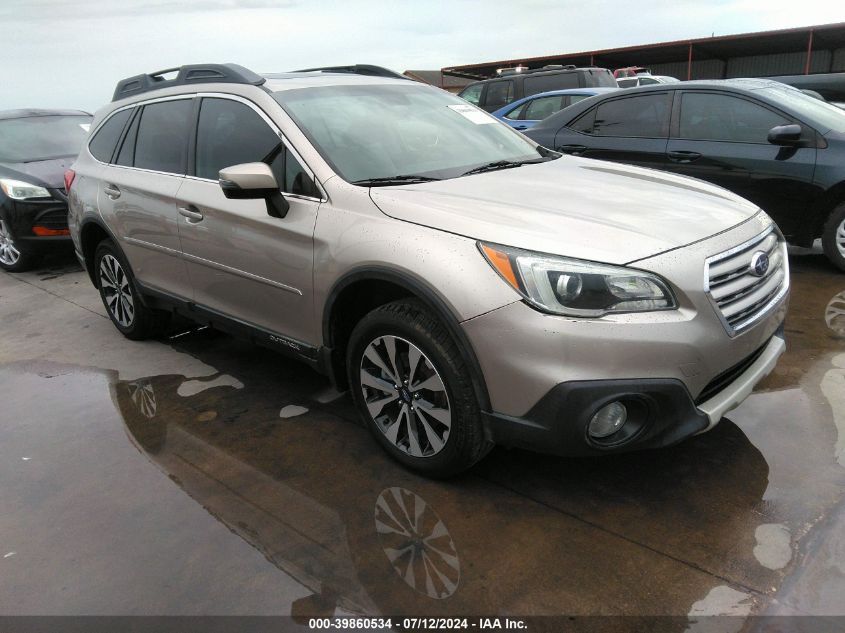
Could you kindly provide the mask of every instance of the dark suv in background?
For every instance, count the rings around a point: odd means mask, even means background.
[[[489,112],[496,110],[514,101],[539,93],[563,89],[593,87],[607,87],[616,88],[617,84],[611,72],[607,69],[594,67],[580,68],[573,66],[549,65],[538,69],[521,71],[514,69],[505,69],[499,77],[470,84],[457,96]]]
[[[69,248],[71,244],[67,220],[67,203],[64,173],[74,160],[87,136],[92,116],[86,112],[62,110],[12,110],[0,112],[0,268],[12,272],[21,272],[34,266],[45,250],[62,245]]]
[[[584,100],[543,120],[525,134],[542,145],[566,153],[660,169],[705,180],[721,186],[759,205],[775,220],[786,237],[794,244],[808,246],[821,236],[825,254],[838,267],[845,272],[845,112],[777,81],[737,79],[717,81],[701,81],[640,87]],[[639,185],[633,179],[630,186],[635,190]]]

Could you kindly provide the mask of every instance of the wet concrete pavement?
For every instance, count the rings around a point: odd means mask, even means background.
[[[788,351],[773,374],[714,430],[671,449],[598,459],[563,459],[498,448],[468,475],[445,483],[413,476],[389,460],[357,422],[351,403],[306,366],[209,330],[179,331],[162,342],[131,343],[112,327],[88,278],[68,259],[54,258],[42,271],[0,278],[0,614],[492,614],[845,614],[845,276],[834,272],[818,254],[793,255],[793,297],[786,326]]]

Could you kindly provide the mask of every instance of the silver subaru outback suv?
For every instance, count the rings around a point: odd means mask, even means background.
[[[404,465],[431,476],[447,476],[472,466],[496,443],[565,455],[591,455],[667,446],[711,428],[770,372],[784,350],[783,323],[790,283],[785,241],[765,212],[722,188],[662,172],[561,155],[541,147],[459,98],[377,67],[363,65],[260,76],[238,65],[194,65],[120,81],[112,102],[97,113],[88,142],[68,174],[71,232],[75,247],[118,330],[132,340],[156,335],[175,312],[300,358],[350,392],[359,413],[385,450]]]

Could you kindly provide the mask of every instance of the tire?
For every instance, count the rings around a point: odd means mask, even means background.
[[[841,203],[833,209],[824,226],[822,237],[822,243],[825,255],[840,271],[845,272],[845,203]]]
[[[355,327],[350,338],[347,355],[347,370],[353,399],[360,415],[384,449],[395,459],[410,469],[433,478],[446,478],[468,469],[486,455],[493,446],[484,436],[479,407],[466,365],[446,328],[417,300],[400,300],[379,307],[367,314]],[[410,366],[415,360],[416,366],[412,372]]]
[[[122,253],[111,240],[106,239],[98,244],[94,259],[94,270],[97,287],[108,315],[114,325],[123,335],[132,340],[142,340],[156,336],[162,333],[169,322],[171,313],[149,308],[143,303],[131,270]]]
[[[30,270],[38,264],[41,259],[40,254],[25,250],[21,245],[16,242],[9,227],[3,219],[0,219],[0,268],[8,272],[24,272]]]

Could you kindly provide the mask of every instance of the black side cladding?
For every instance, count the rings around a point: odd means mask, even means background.
[[[233,83],[259,86],[266,82],[265,78],[240,65],[229,63],[224,64],[193,64],[130,77],[119,81],[115,89],[112,102],[138,94],[168,87],[202,83]],[[176,78],[164,79],[165,74],[177,72]]]

